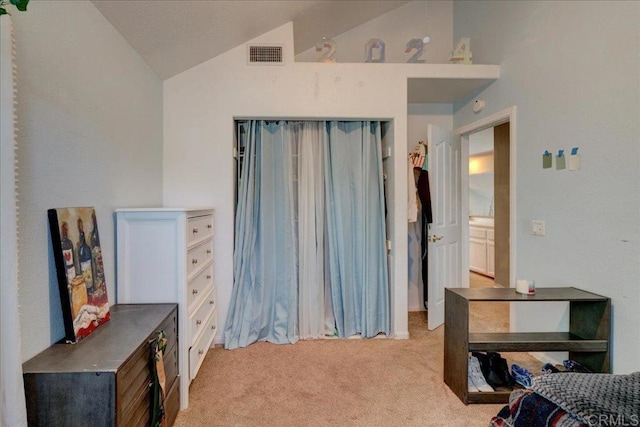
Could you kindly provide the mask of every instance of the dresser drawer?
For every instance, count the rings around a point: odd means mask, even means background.
[[[212,236],[213,234],[213,215],[206,215],[204,216],[200,216],[192,217],[188,218],[187,223],[187,245],[190,246],[195,243],[202,240]]]
[[[210,286],[200,305],[195,312],[189,319],[189,343],[193,345],[201,333],[201,331],[205,329],[206,323],[212,312],[215,308],[214,288]]]
[[[168,426],[172,426],[176,418],[180,408],[180,394],[179,381],[175,381],[175,382],[167,391],[165,400],[164,404],[166,417]]]
[[[187,253],[187,275],[188,277],[195,272],[198,271],[211,260],[213,259],[211,239],[209,239],[189,249]]]
[[[150,367],[151,376],[148,380],[147,387],[141,391],[140,395],[130,402],[127,402],[127,409],[122,418],[122,422],[119,426],[150,426],[153,398],[152,390],[153,392],[154,381],[152,368]],[[179,381],[177,381],[177,374],[178,370],[177,361],[177,345],[173,345],[170,349],[166,348],[163,360],[164,364],[166,381],[165,386],[167,391],[172,388],[176,390],[172,399],[179,398]],[[165,411],[169,400],[168,396],[165,401]],[[171,401],[172,406],[179,406],[179,402],[177,405]],[[173,419],[176,418],[174,413]],[[168,424],[172,425],[172,421]]]
[[[172,347],[177,341],[177,309],[161,324],[157,331],[157,332],[164,331],[166,335],[167,341],[166,348],[168,349]]]
[[[213,262],[210,262],[207,266],[188,282],[187,289],[187,303],[188,311],[190,314],[195,307],[194,305],[203,297],[207,289],[213,286]]]
[[[140,408],[149,407],[150,396],[149,392],[153,379],[150,362],[151,358],[151,345],[145,342],[136,351],[117,374],[116,379],[117,401],[117,425],[124,425],[133,419],[135,413],[140,412]]]
[[[189,365],[190,379],[194,379],[198,371],[215,336],[217,328],[217,311],[214,311],[206,323],[206,328],[196,341],[196,342],[189,351]]]
[[[152,402],[149,394],[153,388],[149,388],[147,393],[133,404],[129,413],[125,414],[123,421],[118,427],[134,427],[149,426],[151,419],[151,408]]]
[[[171,387],[175,381],[178,375],[178,346],[174,345],[173,347],[166,349],[163,357],[164,367],[165,369],[166,387]]]

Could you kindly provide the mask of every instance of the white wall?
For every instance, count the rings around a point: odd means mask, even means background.
[[[419,0],[410,2],[405,5],[333,38],[337,45],[335,59],[339,62],[349,62],[362,63],[366,61],[365,46],[370,39],[378,38],[385,42],[385,63],[406,63],[415,52],[405,53],[407,41],[416,38],[421,39],[427,35],[431,37],[431,42],[425,46],[422,58],[428,63],[447,63],[453,48],[452,34],[453,22],[453,1],[429,1]],[[318,52],[313,48],[296,55],[296,61],[305,62],[315,62],[325,52]]]
[[[406,170],[407,98],[406,90],[407,76],[404,64],[338,64],[296,63],[288,56],[284,66],[247,66],[246,61],[246,46],[240,46],[164,82],[164,114],[165,139],[164,154],[164,204],[169,205],[210,205],[216,208],[215,233],[215,263],[218,292],[220,330],[224,329],[233,282],[232,265],[233,241],[233,121],[239,117],[328,118],[393,119],[394,151],[392,160],[395,170]],[[395,304],[394,333],[402,338],[407,336],[407,318],[406,314],[407,278],[406,173],[393,175],[392,195],[404,203],[394,203],[392,255],[395,261],[392,267],[393,297]],[[292,52],[292,24],[289,23],[253,41],[261,43],[285,43],[285,52]]]
[[[469,216],[493,216],[494,180],[494,173],[481,173],[477,174],[469,175]]]
[[[474,63],[500,63],[502,77],[476,97],[485,100],[487,106],[478,116],[471,111],[471,98],[455,107],[454,123],[457,128],[513,105],[518,106],[517,139],[517,186],[516,275],[536,280],[538,287],[573,286],[611,297],[613,308],[613,368],[616,373],[636,372],[640,367],[640,318],[637,314],[640,301],[640,148],[638,143],[640,102],[640,2],[509,2],[457,1],[454,7],[454,37],[470,36]],[[541,156],[544,151],[570,150],[574,146],[580,147],[583,168],[573,172],[541,169]],[[567,316],[541,316],[543,306],[529,306],[529,311],[518,312],[513,325],[519,330],[567,327]],[[533,237],[529,231],[531,219],[546,220],[546,237]]]
[[[145,206],[161,204],[162,160],[162,83],[150,68],[95,8],[90,2],[70,1],[30,2],[28,13],[13,13],[18,67],[18,87],[19,235],[19,294],[23,360],[27,360],[64,336],[61,310],[47,220],[47,208],[73,206],[95,206],[99,224],[108,293],[111,304],[115,303],[114,242],[112,209],[124,206]]]
[[[406,43],[413,38],[422,38],[428,34],[432,40],[425,46],[423,58],[427,63],[448,63],[453,46],[453,1],[428,1],[420,0],[410,2],[392,11],[333,38],[337,45],[335,59],[340,63],[363,63],[365,59],[365,45],[371,38],[381,38],[385,43],[386,63],[405,63],[416,52],[405,53]],[[449,104],[408,104],[406,145],[410,151],[421,140],[426,140],[427,124],[433,124],[452,131],[453,119],[453,106]],[[408,310],[413,311],[424,311],[423,298],[423,289],[421,277],[421,251],[420,246],[421,230],[419,224],[411,223],[408,228]],[[325,52],[318,52],[313,48],[296,55],[295,60],[302,62],[315,62]]]

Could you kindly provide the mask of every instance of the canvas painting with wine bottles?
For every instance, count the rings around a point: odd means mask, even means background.
[[[57,208],[48,210],[49,223],[65,328],[65,341],[74,343],[89,335],[97,328],[109,320],[110,316],[109,307],[96,213],[94,207],[79,207],[75,208]]]

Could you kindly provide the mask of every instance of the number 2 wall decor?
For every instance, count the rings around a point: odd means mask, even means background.
[[[337,45],[335,41],[331,39],[324,38],[316,43],[316,51],[321,51],[326,48],[327,49],[321,56],[318,60],[318,62],[331,63],[335,63],[336,61],[334,57],[337,47]]]

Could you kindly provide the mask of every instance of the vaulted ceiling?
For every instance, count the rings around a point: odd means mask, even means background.
[[[173,76],[280,26],[292,20],[294,27],[295,54],[307,50],[323,37],[333,37],[405,4],[407,0],[282,0],[276,1],[258,0],[91,0],[97,8],[156,72],[163,79]]]

